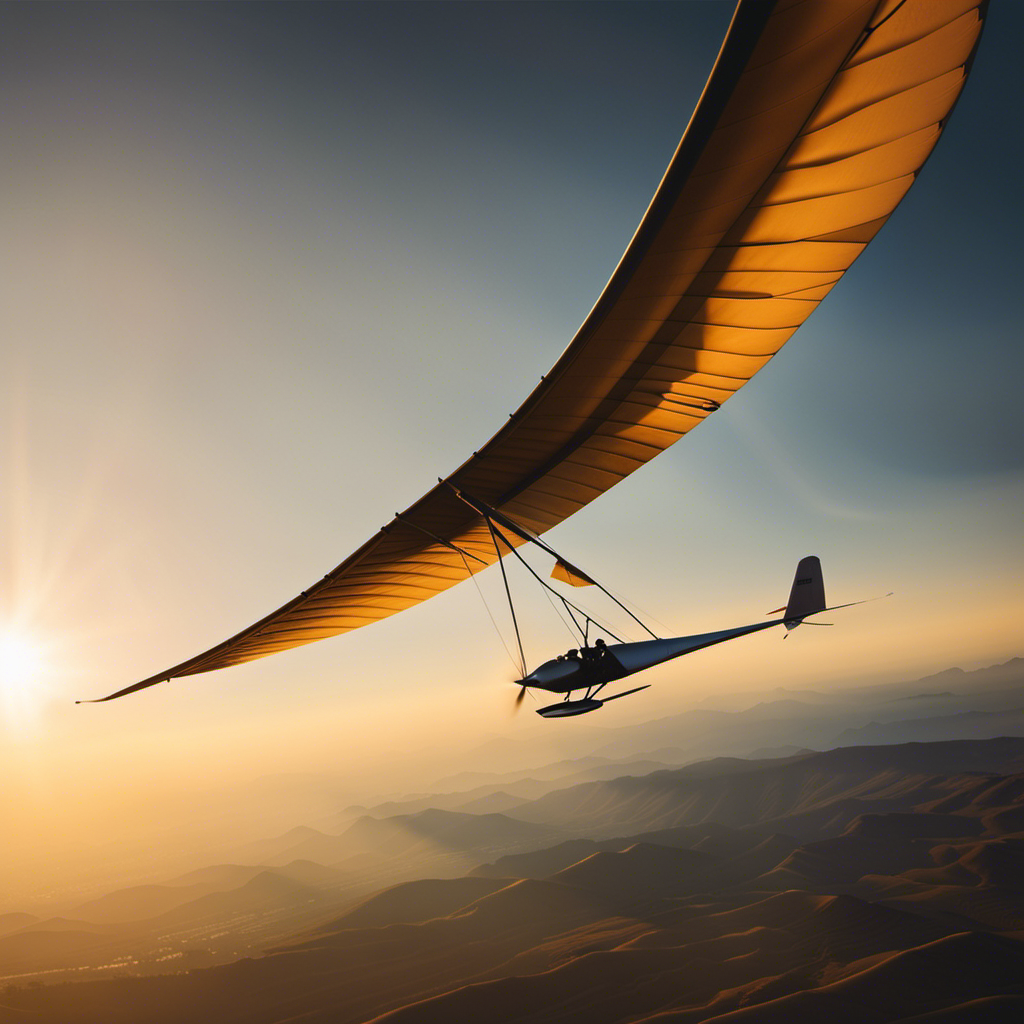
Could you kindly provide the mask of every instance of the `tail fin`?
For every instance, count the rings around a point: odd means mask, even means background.
[[[787,628],[793,628],[809,615],[826,610],[826,605],[820,559],[816,556],[807,556],[799,561],[797,568],[788,603],[786,607],[784,617]]]

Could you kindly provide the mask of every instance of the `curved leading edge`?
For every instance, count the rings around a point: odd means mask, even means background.
[[[495,436],[447,479],[512,517],[539,534],[567,518],[682,437],[749,380],[807,318],[886,221],[927,159],[963,86],[981,29],[985,0],[741,0],[708,83],[658,190],[614,274],[581,328],[549,374]],[[315,584],[269,616],[210,650],[102,699],[111,699],[168,679],[235,665],[366,625],[428,599],[495,560],[483,521],[441,483]],[[466,560],[449,542],[474,555]]]

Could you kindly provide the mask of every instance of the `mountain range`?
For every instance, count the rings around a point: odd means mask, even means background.
[[[305,829],[265,848],[283,858],[295,845],[316,842],[344,861],[447,863],[454,877],[412,878],[361,895],[351,870],[299,860],[275,869],[216,864],[158,885],[122,890],[78,906],[78,924],[5,918],[0,956],[70,963],[89,936],[107,952],[107,980],[67,981],[90,973],[57,973],[56,984],[33,988],[9,978],[0,1012],[49,1024],[172,1022],[202,1017],[237,1024],[475,1021],[601,1022],[796,1021],[992,1021],[1017,1019],[1024,1008],[1024,738],[849,747],[774,759],[723,758],[643,775],[577,783],[516,806],[515,816],[431,810],[379,819],[363,815],[336,837]],[[184,935],[201,946],[225,927],[234,940],[206,969],[182,957],[144,968],[150,976],[116,976],[143,968],[113,953]],[[135,906],[161,910],[148,921],[129,920]]]

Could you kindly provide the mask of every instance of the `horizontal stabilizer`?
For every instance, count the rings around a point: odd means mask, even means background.
[[[887,598],[893,596],[894,592],[890,592],[876,597],[853,602],[849,602],[843,604],[822,609],[824,611],[832,611],[855,606]]]

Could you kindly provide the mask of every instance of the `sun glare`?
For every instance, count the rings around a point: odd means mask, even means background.
[[[0,633],[0,727],[10,735],[22,735],[30,727],[36,724],[42,711],[46,689],[45,677],[49,668],[45,654],[46,648],[27,632],[8,630]]]
[[[41,659],[34,645],[25,637],[15,634],[2,634],[0,638],[0,684],[7,690],[20,688],[30,685],[41,668]]]

